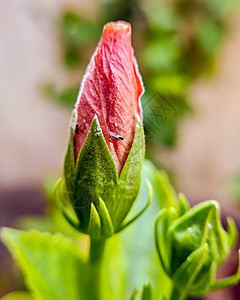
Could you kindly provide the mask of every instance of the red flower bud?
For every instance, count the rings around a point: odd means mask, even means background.
[[[114,160],[119,175],[126,161],[134,139],[136,124],[136,114],[138,114],[142,121],[142,112],[140,98],[143,92],[143,86],[131,44],[131,26],[127,23],[120,21],[119,22],[106,24],[103,30],[102,37],[93,55],[81,85],[76,106],[77,115],[76,118],[76,128],[74,137],[75,159],[77,158],[90,129],[94,116],[98,118],[103,135]]]

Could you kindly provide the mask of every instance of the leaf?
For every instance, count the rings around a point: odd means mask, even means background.
[[[1,237],[4,243],[8,248],[26,277],[26,281],[31,291],[36,295],[37,299],[48,300],[67,300],[84,299],[81,294],[82,286],[84,279],[84,263],[76,245],[73,241],[60,234],[52,235],[48,233],[40,233],[36,231],[28,232],[24,232],[8,228],[4,228],[1,232]]]
[[[12,292],[2,297],[1,300],[32,300],[34,299],[30,293],[21,291],[16,291]]]
[[[229,217],[227,218],[228,228],[227,226],[228,239],[228,243],[231,249],[233,247],[237,240],[238,236],[238,231],[235,223],[233,219]]]

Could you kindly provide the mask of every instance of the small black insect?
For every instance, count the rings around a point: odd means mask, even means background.
[[[78,134],[79,132],[79,124],[76,124],[75,129],[75,134]]]
[[[109,132],[109,133],[111,137],[116,139],[119,140],[124,140],[124,137],[120,136],[119,134],[111,132]],[[111,138],[109,141],[112,142]]]

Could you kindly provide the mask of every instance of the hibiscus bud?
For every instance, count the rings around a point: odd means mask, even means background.
[[[140,98],[143,88],[141,79],[131,45],[131,29],[130,24],[123,22],[105,24],[102,37],[94,53],[82,82],[71,124],[69,143],[64,165],[64,180],[59,182],[55,190],[57,199],[61,199],[61,203],[64,203],[63,212],[68,220],[81,231],[89,234],[94,238],[105,238],[120,230],[124,227],[123,222],[137,196],[140,187],[142,162],[144,158],[144,135],[142,123],[142,112]],[[76,221],[67,213],[66,204],[68,199],[76,215]]]
[[[97,116],[105,141],[110,151],[116,166],[118,174],[120,174],[126,161],[134,139],[136,126],[136,116],[138,115],[142,121],[142,112],[140,99],[143,89],[141,78],[139,74],[138,69],[131,44],[131,29],[130,24],[123,22],[109,23],[104,27],[102,37],[92,58],[81,86],[76,105],[76,123],[79,130],[74,136],[75,158],[77,158],[90,129],[94,116]]]
[[[199,297],[213,290],[220,289],[237,283],[240,278],[240,268],[234,276],[218,281],[215,280],[217,267],[227,258],[237,238],[237,230],[234,223],[230,218],[228,221],[228,229],[226,232],[221,225],[219,214],[219,204],[215,201],[207,201],[189,209],[185,198],[182,195],[178,205],[162,209],[156,223],[155,230],[155,235],[156,245],[161,264],[166,273],[173,282],[173,288],[172,299],[180,299],[179,294],[185,297],[180,298],[183,299],[190,297]],[[185,213],[181,208],[185,207]]]

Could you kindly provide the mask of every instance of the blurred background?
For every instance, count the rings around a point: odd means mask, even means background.
[[[209,199],[215,199],[220,202],[222,209],[223,223],[226,216],[232,216],[240,229],[240,54],[240,6],[237,0],[116,0],[112,1],[92,0],[54,0],[50,1],[10,0],[0,2],[0,226],[12,226],[18,228],[40,228],[50,231],[52,224],[49,218],[51,191],[55,179],[61,176],[63,161],[68,141],[69,121],[84,71],[95,48],[103,26],[107,21],[124,20],[132,23],[133,37],[133,45],[146,90],[142,99],[147,140],[147,158],[151,159],[155,165],[168,171],[177,190],[183,192],[192,204]],[[4,247],[0,244],[0,296],[16,288],[24,289],[23,280]],[[239,287],[207,296],[206,299],[240,299]],[[232,274],[237,266],[237,256],[235,252],[229,261],[220,271],[220,276]]]

